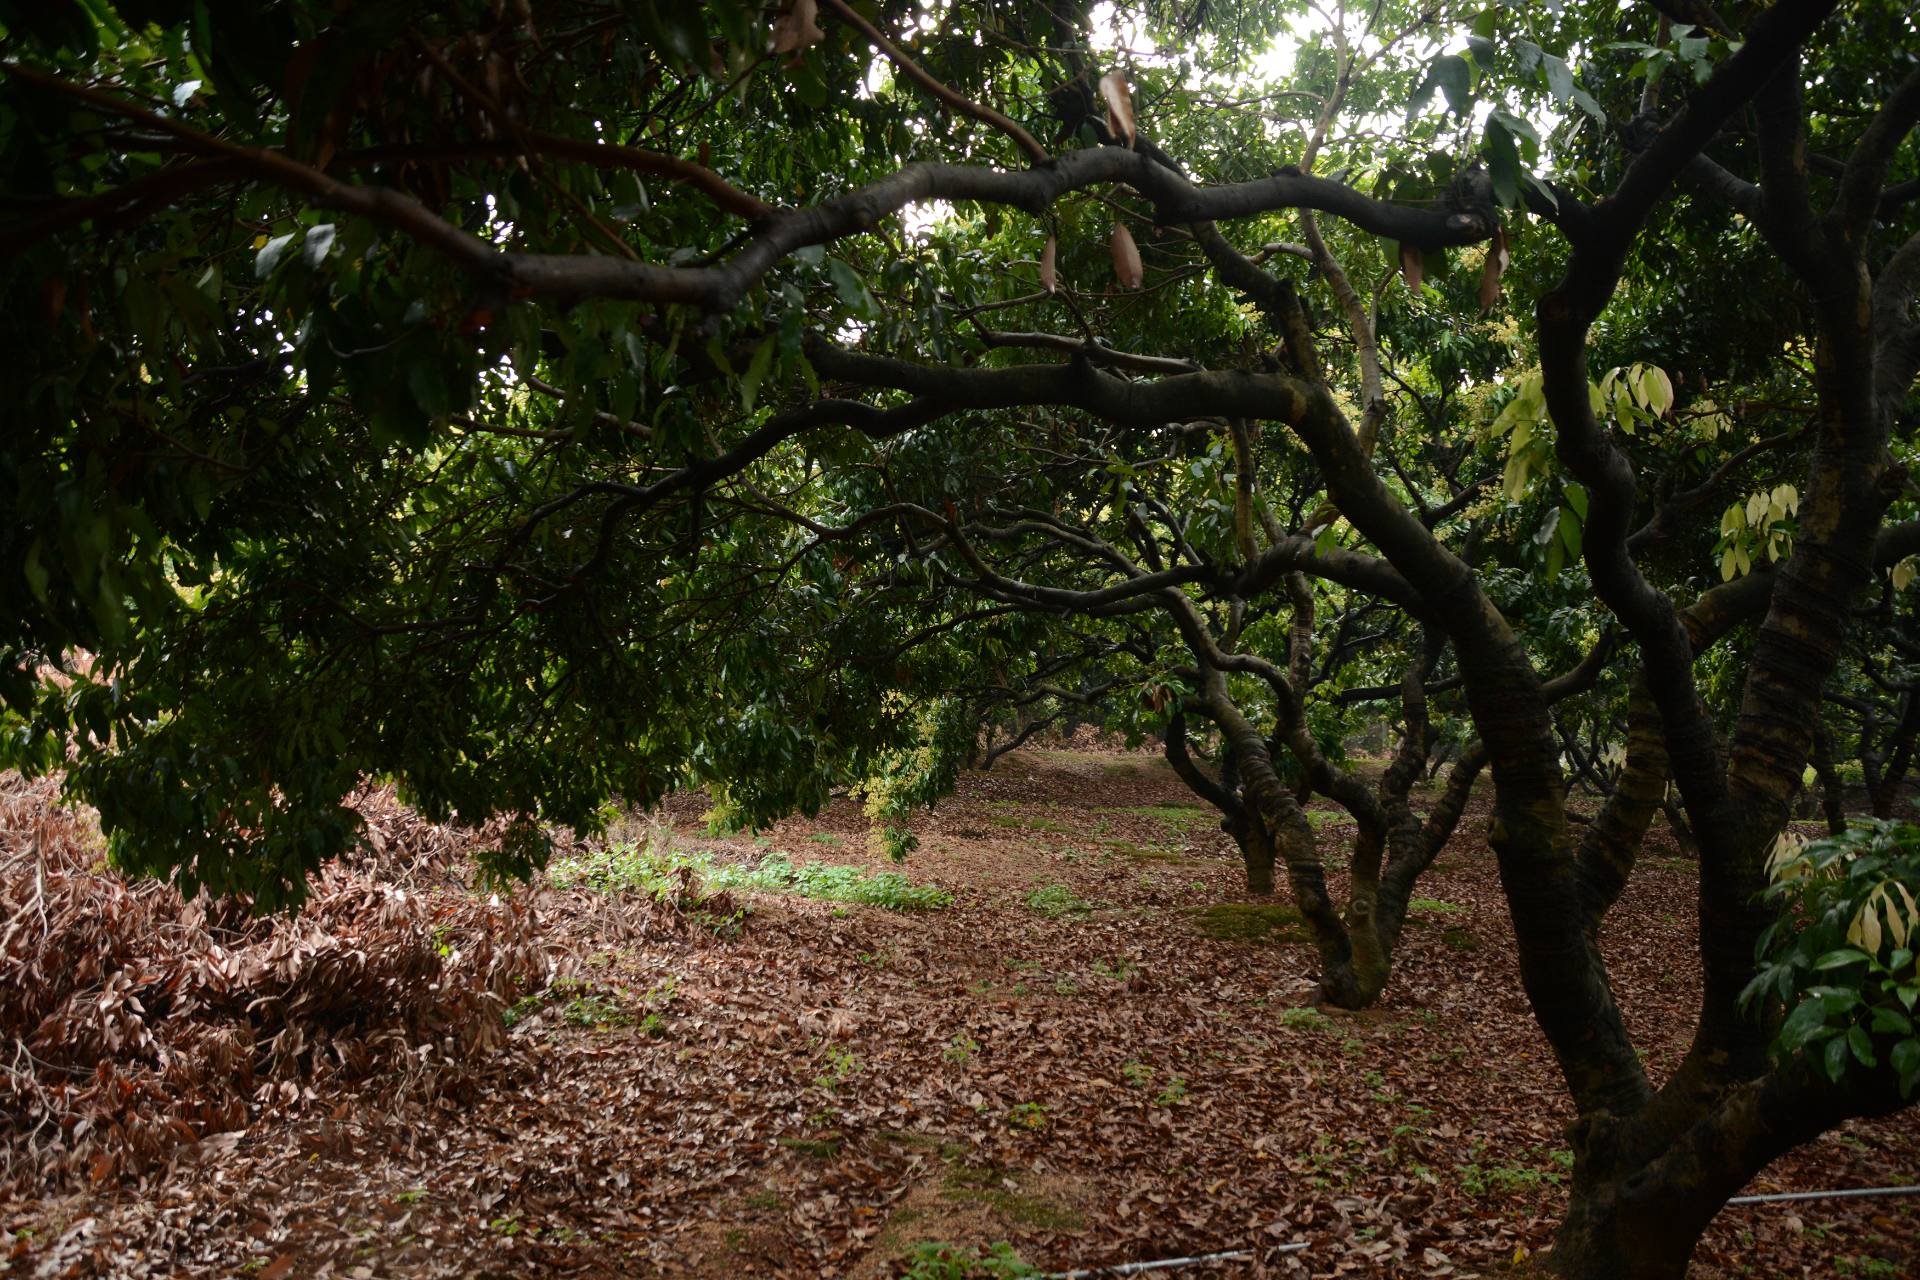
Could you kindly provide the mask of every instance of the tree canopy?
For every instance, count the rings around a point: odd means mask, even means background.
[[[1773,1156],[1847,1117],[1903,1106],[1919,1081],[1911,841],[1894,826],[1854,837],[1844,875],[1781,838],[1794,805],[1815,789],[1838,830],[1850,771],[1882,819],[1897,815],[1920,733],[1915,616],[1920,70],[1913,18],[1892,3],[1454,5],[853,3],[88,4],[0,6],[0,229],[14,387],[0,444],[0,682],[8,763],[53,770],[99,809],[123,864],[276,906],[358,835],[348,797],[368,777],[391,778],[431,817],[513,817],[489,865],[522,874],[544,860],[548,832],[704,785],[722,822],[756,823],[854,786],[894,852],[959,766],[1068,716],[1155,739],[1240,845],[1256,892],[1281,875],[1314,930],[1326,1000],[1360,1006],[1380,996],[1410,896],[1483,773],[1528,996],[1578,1109],[1574,1198],[1555,1263],[1566,1275],[1676,1275],[1712,1212]],[[1668,1081],[1650,1081],[1610,992],[1598,932],[1660,812],[1698,845],[1704,995],[1693,1053]],[[1320,793],[1354,817],[1346,901],[1336,900],[1301,800]],[[1569,786],[1604,797],[1590,824],[1569,821]],[[1440,800],[1419,811],[1412,784],[1444,769]]]

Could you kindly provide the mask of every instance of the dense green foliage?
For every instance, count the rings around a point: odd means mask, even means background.
[[[429,815],[508,819],[488,870],[522,874],[546,861],[550,835],[693,784],[713,791],[716,823],[753,826],[846,788],[864,798],[881,848],[909,852],[914,811],[951,787],[959,765],[1068,719],[1153,738],[1241,845],[1256,892],[1282,869],[1336,1004],[1379,997],[1418,877],[1451,835],[1483,770],[1527,993],[1582,1117],[1566,1273],[1672,1275],[1715,1207],[1778,1147],[1910,1094],[1912,951],[1833,941],[1882,883],[1912,886],[1883,829],[1822,847],[1797,934],[1763,896],[1780,833],[1816,790],[1841,830],[1854,776],[1882,818],[1898,811],[1920,737],[1913,594],[1919,548],[1920,196],[1920,32],[1896,4],[1368,5],[1152,0],[1114,5],[661,3],[0,5],[0,326],[16,384],[0,415],[0,679],[5,763],[55,770],[98,808],[122,864],[276,906],[358,834],[347,798],[368,779],[391,779]],[[1649,1081],[1607,983],[1598,932],[1659,812],[1699,845],[1703,1001],[1695,1049],[1669,1082]],[[1341,902],[1300,803],[1321,792],[1354,819]],[[1600,798],[1591,822],[1570,822],[1570,783]]]
[[[1801,846],[1788,842],[1775,856],[1773,895],[1791,910],[1762,940],[1762,958],[1771,961],[1756,975],[1749,993],[1797,1000],[1780,1030],[1779,1048],[1787,1054],[1806,1048],[1836,1082],[1850,1069],[1877,1067],[1883,1054],[1898,1075],[1901,1092],[1910,1097],[1920,1083],[1920,1036],[1913,1021],[1920,998],[1920,978],[1914,967],[1915,944],[1920,944],[1920,906],[1916,906],[1915,887],[1920,885],[1920,826],[1877,822]]]

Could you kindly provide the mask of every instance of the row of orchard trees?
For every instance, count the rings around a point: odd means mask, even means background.
[[[1241,846],[1256,891],[1283,881],[1314,929],[1326,1000],[1357,1007],[1381,995],[1411,892],[1482,778],[1528,997],[1578,1114],[1572,1196],[1552,1265],[1565,1276],[1676,1276],[1722,1201],[1776,1155],[1847,1118],[1905,1106],[1920,1074],[1910,896],[1920,855],[1896,833],[1808,877],[1796,926],[1766,892],[1795,805],[1899,813],[1916,746],[1916,369],[1920,367],[1920,82],[1913,19],[1888,2],[1525,6],[1254,3],[647,3],[206,6],[107,0],[85,6],[0,5],[1,320],[14,383],[0,432],[0,691],[8,762],[54,769],[99,809],[123,864],[274,907],[357,836],[346,798],[366,776],[392,777],[430,815],[515,816],[492,869],[523,874],[544,858],[546,831],[697,783],[750,823],[861,784],[892,848],[965,757],[1068,713],[1155,738]],[[1614,1001],[1596,938],[1660,812],[1698,846],[1703,994],[1691,1053],[1668,1080],[1649,1080]],[[1301,804],[1317,793],[1353,815],[1350,886],[1337,900]],[[1386,727],[1387,765],[1361,774],[1342,748],[1357,729]],[[1599,795],[1591,822],[1569,820],[1570,786]]]

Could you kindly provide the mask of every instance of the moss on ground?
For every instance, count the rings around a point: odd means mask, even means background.
[[[1222,903],[1190,911],[1194,925],[1202,933],[1217,940],[1232,942],[1281,944],[1311,941],[1302,917],[1296,908],[1278,904],[1248,903]]]
[[[1177,850],[1110,839],[1100,842],[1106,850],[1134,861],[1182,865],[1194,864],[1199,860]]]
[[[1009,1223],[1048,1231],[1075,1231],[1086,1225],[1084,1216],[1070,1207],[1037,1195],[1022,1192],[1008,1186],[1009,1171],[992,1166],[975,1166],[956,1162],[949,1169],[942,1188],[943,1197],[953,1202],[979,1204]]]

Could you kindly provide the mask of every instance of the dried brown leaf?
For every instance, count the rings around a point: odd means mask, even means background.
[[[1128,82],[1124,72],[1117,69],[1102,76],[1099,82],[1099,90],[1107,108],[1109,133],[1115,137],[1124,137],[1128,146],[1133,147],[1136,141],[1136,128],[1135,115]]]
[[[825,34],[817,21],[818,0],[793,0],[792,5],[774,22],[768,50],[777,55],[791,55],[786,65],[791,66],[800,64],[802,51],[821,41]]]
[[[1478,300],[1481,311],[1489,310],[1499,298],[1501,291],[1500,281],[1510,261],[1509,245],[1502,227],[1497,226],[1488,247],[1479,286]]]
[[[1139,251],[1131,234],[1123,224],[1115,223],[1112,230],[1110,246],[1116,279],[1124,289],[1138,289],[1142,286],[1144,277],[1143,266]]]

